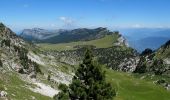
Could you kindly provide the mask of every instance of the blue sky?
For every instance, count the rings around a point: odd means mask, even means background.
[[[37,27],[49,29],[65,28],[69,28],[90,27],[88,28],[98,27],[103,26],[101,27],[118,28],[127,28],[152,27],[150,28],[157,27],[170,27],[170,0],[0,0],[0,22],[4,23],[15,31],[21,30],[25,28],[30,28]]]

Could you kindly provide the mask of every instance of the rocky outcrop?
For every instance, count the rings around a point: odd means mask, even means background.
[[[123,62],[119,65],[119,69],[122,71],[127,72],[134,72],[135,71],[139,61],[139,57],[135,57],[133,58],[125,58]]]
[[[129,45],[125,38],[121,35],[120,35],[116,43],[113,44],[116,46],[124,46],[129,47]]]

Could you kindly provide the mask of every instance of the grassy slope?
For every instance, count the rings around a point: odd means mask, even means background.
[[[141,76],[137,76],[133,74],[121,72],[114,71],[109,69],[105,69],[106,71],[106,77],[108,82],[112,83],[114,87],[115,87],[117,92],[117,97],[116,95],[115,100],[169,100],[170,96],[170,92],[166,91],[163,87],[154,84],[153,81],[148,78],[147,80],[143,80],[138,77],[142,77]],[[18,74],[12,73],[8,73],[4,74],[0,73],[0,89],[3,90],[5,85],[6,88],[7,86],[7,90],[9,98],[13,98],[13,100],[23,100],[27,99],[28,100],[32,100],[32,97],[30,96],[34,96],[37,100],[51,100],[51,98],[44,96],[41,95],[37,93],[35,93],[31,91],[27,88],[24,86],[29,85],[31,86],[31,84],[28,84],[22,81],[18,78]],[[15,96],[11,95],[14,94]]]
[[[113,46],[113,43],[115,43],[118,37],[119,36],[115,34],[113,35],[108,35],[103,38],[89,41],[82,41],[74,42],[66,43],[54,44],[50,44],[46,43],[38,44],[39,46],[46,50],[56,50],[60,51],[65,50],[71,50],[75,49],[73,47],[77,45],[93,45],[97,47],[98,48],[105,48]]]
[[[106,76],[108,81],[111,82],[116,89],[117,93],[117,97],[116,95],[115,100],[169,100],[170,96],[170,92],[166,90],[162,87],[154,84],[153,82],[148,80],[148,81],[136,78],[131,74],[128,73],[118,72],[112,70],[106,69]]]
[[[165,49],[165,52],[162,48],[158,50],[156,54],[156,58],[164,59],[165,58],[170,58],[170,49]]]
[[[9,73],[5,73],[5,74],[0,73],[0,90],[4,90],[8,92],[8,98],[12,98],[12,100],[33,100],[32,96],[33,98],[34,96],[36,100],[51,100],[53,99],[46,96],[44,96],[40,94],[33,92],[32,91],[28,89],[27,85],[30,86],[34,86],[32,85],[27,83],[18,78],[19,77],[18,74],[11,72]],[[6,88],[7,90],[4,89]]]

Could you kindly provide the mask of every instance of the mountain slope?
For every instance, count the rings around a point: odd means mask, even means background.
[[[5,94],[6,95],[2,95],[1,93],[0,100],[2,96],[3,98],[1,99],[12,99],[16,100],[33,99],[40,99],[44,100],[48,99],[50,100],[50,98],[34,92],[29,89],[29,87],[33,86],[30,82],[30,84],[24,79],[22,79],[23,76],[34,77],[36,77],[37,74],[41,72],[40,71],[39,67],[36,62],[30,60],[27,55],[28,55],[29,49],[30,51],[33,47],[34,49],[34,45],[30,44],[26,42],[22,39],[20,38],[8,28],[4,25],[1,22],[0,24],[0,59],[1,63],[0,70],[0,92]]]
[[[8,68],[8,70],[12,70],[16,71],[20,73],[27,74],[28,74],[32,73],[37,74],[35,73],[39,71],[39,69],[36,63],[30,60],[27,55],[28,55],[29,51],[33,51],[37,49],[36,48],[33,44],[26,42],[15,34],[15,33],[11,31],[11,30],[1,23],[0,26],[0,46],[1,46],[0,50],[1,55],[2,65],[4,68]]]
[[[169,40],[157,50],[156,55],[158,58],[163,59],[169,59],[170,57],[170,40]]]
[[[61,66],[66,68],[68,67],[64,65],[66,64],[58,64],[57,61],[53,62],[49,62],[48,59],[51,61],[56,59],[51,59],[49,58],[53,56],[47,57],[44,56],[38,48],[34,45],[30,43],[26,42],[15,34],[11,30],[1,23],[0,26],[0,64],[0,93],[4,93],[4,95],[1,95],[0,98],[5,99],[23,100],[27,99],[31,100],[35,99],[40,100],[51,100],[54,95],[58,93],[57,85],[55,85],[63,82],[64,84],[69,83],[72,76],[70,72],[70,74],[66,73],[67,70],[61,71],[62,70]],[[51,77],[48,81],[47,77],[49,74]],[[55,72],[52,71],[50,70],[54,70],[55,68]],[[52,82],[53,78],[54,79],[56,80]],[[56,67],[56,66],[60,66],[61,67]],[[51,64],[53,63],[54,65]]]

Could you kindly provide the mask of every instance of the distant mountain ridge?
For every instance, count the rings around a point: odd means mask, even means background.
[[[92,40],[101,38],[105,36],[106,35],[110,35],[115,33],[116,32],[111,32],[105,28],[99,27],[100,28],[92,29],[82,28],[70,30],[64,30],[52,31],[48,31],[48,30],[33,28],[35,29],[27,29],[22,32],[20,36],[29,41],[33,41],[39,43],[65,43],[69,42],[84,41]]]

